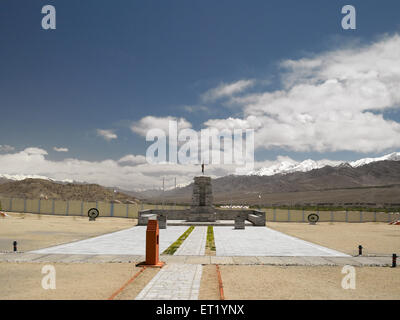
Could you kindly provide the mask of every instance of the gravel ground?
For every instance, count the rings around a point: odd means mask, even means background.
[[[361,245],[364,247],[363,254],[379,254],[390,255],[394,253],[400,254],[400,225],[389,225],[386,223],[360,223],[324,222],[313,225],[306,223],[291,223],[267,222],[268,227],[295,237],[321,245],[342,252],[352,255],[358,255],[358,246]]]

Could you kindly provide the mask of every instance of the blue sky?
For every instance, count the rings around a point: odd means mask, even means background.
[[[1,110],[0,145],[12,146],[14,153],[32,147],[47,150],[45,158],[50,161],[62,161],[67,158],[89,161],[117,160],[129,154],[144,155],[148,144],[142,136],[132,131],[131,126],[147,116],[184,118],[198,131],[209,119],[245,119],[249,116],[248,105],[234,104],[226,99],[203,99],[207,91],[243,80],[249,80],[253,83],[240,94],[248,95],[282,90],[286,73],[282,71],[282,61],[299,61],[350,46],[357,53],[357,48],[381,41],[385,34],[391,37],[400,31],[399,1],[350,1],[357,11],[357,30],[345,30],[341,29],[341,9],[348,1],[311,0],[307,1],[101,1],[40,1],[36,0],[22,1],[2,0],[0,4],[0,106]],[[287,156],[297,161],[308,159],[355,160],[362,157],[381,155],[399,149],[395,143],[388,144],[388,148],[376,150],[372,147],[354,150],[329,147],[297,149],[288,144],[276,142],[274,146],[256,148],[256,161],[275,160],[277,156]],[[41,27],[41,7],[47,4],[55,5],[57,29],[44,31]],[[385,119],[400,122],[399,104],[395,101],[373,112],[384,115]],[[108,141],[98,134],[98,129],[111,130],[118,138]],[[55,152],[52,147],[68,148],[68,152]],[[288,73],[298,74],[297,66]]]

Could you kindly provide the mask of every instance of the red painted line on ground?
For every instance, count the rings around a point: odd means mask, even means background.
[[[219,267],[218,263],[217,265],[216,263],[216,267],[218,278],[219,286],[220,300],[225,300],[224,295],[223,285],[222,280],[221,273]]]
[[[131,283],[147,268],[145,267],[141,267],[143,268],[139,271],[131,278],[120,288],[111,295],[108,299],[108,300],[112,300],[119,294]]]

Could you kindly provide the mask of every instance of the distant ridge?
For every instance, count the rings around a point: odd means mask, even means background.
[[[51,199],[70,200],[93,201],[99,201],[123,203],[135,203],[139,201],[136,197],[120,192],[116,192],[112,189],[103,187],[97,184],[58,183],[50,180],[28,178],[23,180],[15,181],[8,181],[0,184],[0,195],[4,197],[8,197],[34,199]]]
[[[267,204],[276,203],[280,204],[307,203],[323,203],[327,202],[336,204],[341,203],[400,203],[400,161],[385,160],[383,161],[373,161],[363,165],[353,166],[347,163],[343,163],[337,166],[328,166],[303,172],[298,171],[289,173],[281,173],[269,176],[265,175],[234,175],[213,179],[212,184],[215,203],[256,204],[263,203]],[[182,188],[178,188],[146,199],[153,201],[180,202],[190,202],[190,198],[192,185]]]
[[[309,159],[299,162],[292,160],[285,160],[273,165],[260,168],[260,169],[249,172],[248,175],[271,176],[277,174],[283,174],[297,172],[307,172],[315,169],[319,169],[328,166],[333,166],[348,165],[354,168],[362,166],[370,163],[388,160],[395,161],[400,161],[400,152],[393,152],[395,153],[388,154],[381,157],[373,158],[365,158],[358,160],[350,162],[337,161],[327,160],[320,160],[316,161],[311,159]]]

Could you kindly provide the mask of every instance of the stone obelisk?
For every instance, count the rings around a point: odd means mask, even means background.
[[[194,178],[192,201],[189,218],[188,221],[209,222],[216,222],[216,215],[214,207],[212,204],[213,202],[213,198],[211,181],[211,177],[203,176],[199,176]]]

